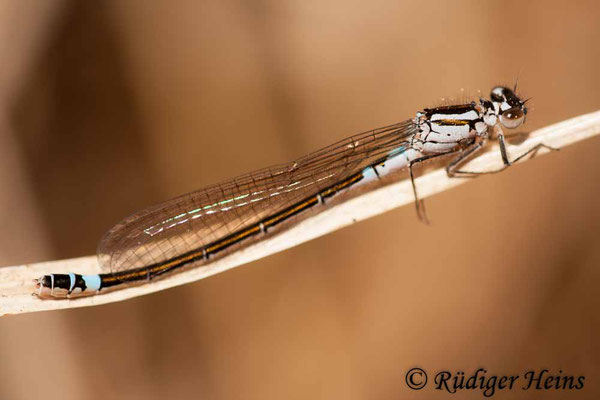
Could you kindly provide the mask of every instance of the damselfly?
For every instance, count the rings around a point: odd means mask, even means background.
[[[36,280],[36,294],[44,298],[61,298],[102,293],[153,279],[190,268],[201,267],[218,258],[289,228],[300,220],[348,198],[348,193],[357,193],[384,184],[398,171],[408,171],[412,184],[417,212],[421,220],[426,220],[423,204],[419,199],[414,182],[413,166],[428,160],[453,154],[446,168],[448,176],[472,176],[500,171],[463,171],[460,166],[482,148],[489,139],[498,139],[504,168],[542,147],[556,150],[540,143],[512,160],[507,153],[503,128],[512,129],[520,127],[525,121],[527,110],[526,103],[517,96],[514,89],[498,86],[492,90],[490,98],[462,104],[427,108],[417,113],[414,119],[355,135],[290,163],[263,169],[176,198],[138,212],[126,218],[107,233],[100,243],[98,251],[99,262],[105,273],[92,275],[68,274],[49,274]]]

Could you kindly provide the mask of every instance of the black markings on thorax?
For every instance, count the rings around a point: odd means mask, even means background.
[[[474,102],[469,104],[451,105],[443,106],[432,108],[425,108],[424,112],[427,118],[429,119],[435,114],[449,115],[460,114],[466,113],[470,111],[476,110]]]

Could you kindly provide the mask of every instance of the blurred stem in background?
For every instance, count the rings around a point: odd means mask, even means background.
[[[53,23],[62,8],[64,2],[60,0],[38,0],[34,1],[0,1],[0,54],[2,54],[2,66],[0,76],[0,226],[0,259],[2,263],[11,262],[21,258],[23,254],[28,254],[28,260],[44,259],[52,256],[48,243],[44,221],[39,214],[39,206],[32,190],[32,182],[28,176],[28,166],[23,157],[23,150],[20,146],[11,117],[11,110],[16,95],[49,36],[48,32],[52,29]]]

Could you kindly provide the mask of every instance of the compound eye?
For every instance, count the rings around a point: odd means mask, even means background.
[[[501,113],[500,117],[500,121],[502,125],[509,129],[513,129],[518,127],[523,124],[525,115],[523,111],[519,108],[511,108]]]

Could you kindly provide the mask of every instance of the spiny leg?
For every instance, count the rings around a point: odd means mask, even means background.
[[[504,135],[501,129],[497,127],[497,132],[501,156],[504,164],[502,168],[496,170],[486,171],[465,171],[456,169],[459,165],[463,163],[478,150],[483,146],[484,140],[466,150],[448,165],[447,172],[449,177],[453,177],[459,174],[462,177],[474,177],[478,175],[488,174],[492,174],[500,172],[527,156],[531,154],[532,158],[541,148],[545,148],[551,151],[559,151],[560,149],[552,147],[542,143],[537,144],[511,161],[508,156]]]
[[[517,162],[528,155],[531,154],[531,158],[533,158],[538,151],[542,148],[546,148],[547,150],[554,151],[558,151],[561,149],[553,147],[547,145],[543,143],[539,143],[534,146],[513,160],[511,163],[515,163]]]
[[[423,200],[418,197],[413,170],[413,165],[424,161],[454,153],[456,152],[454,151],[447,152],[425,156],[410,161],[408,166],[409,170],[412,187],[415,200],[415,205],[417,213],[419,220],[427,224],[431,224],[427,217]]]
[[[417,191],[414,178],[413,169],[413,163],[411,162],[409,166],[410,177],[414,196],[417,215],[420,221],[426,224],[431,224],[427,217],[423,200],[418,197]]]
[[[532,158],[538,150],[542,148],[545,148],[552,151],[559,151],[560,149],[549,146],[542,143],[539,143],[520,155],[512,161],[508,160],[501,168],[495,170],[485,171],[472,171],[454,170],[450,173],[448,173],[448,177],[456,177],[459,173],[461,177],[474,177],[479,175],[490,174],[494,174],[500,172],[504,170],[513,164],[519,161],[525,157],[531,154]],[[459,155],[459,159],[453,161],[457,161],[455,167],[466,160]]]
[[[483,140],[473,144],[464,150],[460,152],[460,154],[449,163],[446,168],[447,175],[450,177],[454,177],[458,176],[463,177],[474,177],[478,174],[472,172],[457,170],[460,165],[467,161],[478,151],[483,147],[487,140]]]

